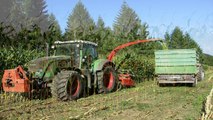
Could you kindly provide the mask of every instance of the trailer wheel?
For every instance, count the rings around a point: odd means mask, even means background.
[[[98,93],[106,93],[115,91],[117,87],[117,79],[118,79],[115,69],[110,66],[108,66],[103,69],[105,70],[101,70],[103,71],[97,73],[98,81]]]
[[[196,87],[198,79],[197,81],[197,79],[196,77],[193,84],[192,82],[192,87]]]
[[[79,73],[75,71],[62,71],[53,79],[52,90],[52,96],[58,99],[63,101],[70,100],[75,100],[81,97],[81,96],[83,92],[83,84],[82,79]]]
[[[200,81],[204,80],[204,75],[205,77],[204,71],[202,67],[199,67],[199,71],[197,75],[197,80]]]

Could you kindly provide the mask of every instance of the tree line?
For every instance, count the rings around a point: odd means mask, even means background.
[[[25,49],[31,50],[36,49],[43,50],[45,47],[45,43],[51,43],[55,40],[60,38],[61,36],[61,32],[60,27],[58,23],[53,14],[48,14],[46,8],[46,2],[43,0],[2,0],[0,6],[0,47],[4,48],[11,47],[22,47]]]
[[[59,24],[54,15],[55,14],[49,14],[47,10],[47,6],[45,0],[2,0],[0,6],[0,50],[5,52],[1,52],[0,56],[1,60],[8,59],[4,57],[10,56],[7,52],[11,54],[11,50],[17,51],[21,50],[28,51],[34,51],[32,52],[28,52],[30,57],[26,57],[33,59],[40,56],[45,54],[38,54],[34,55],[34,53],[40,52],[42,53],[46,49],[47,45],[52,45],[54,41],[59,40],[63,41],[68,40],[74,40],[78,39],[90,41],[98,43],[99,47],[98,48],[99,53],[106,56],[112,49],[121,44],[139,39],[143,39],[152,38],[150,35],[148,30],[149,26],[147,23],[143,22],[134,10],[128,6],[129,5],[125,2],[122,4],[119,12],[117,15],[111,28],[105,25],[103,18],[100,15],[96,23],[89,13],[89,12],[81,1],[78,2],[73,9],[70,14],[67,21],[67,26],[65,32],[62,34]],[[196,42],[191,37],[188,33],[183,31],[177,26],[173,31],[165,33],[164,41],[169,49],[194,48],[198,50],[201,62],[202,60],[202,50]],[[148,64],[144,69],[148,69],[154,64],[153,59],[153,53],[155,49],[163,49],[163,45],[157,42],[152,42],[154,43],[149,43],[137,45],[133,47],[126,48],[125,52],[134,53],[132,62],[139,63],[143,59],[148,59],[143,61]],[[1,63],[0,69],[15,67],[13,66],[9,66],[9,64]],[[16,61],[20,61],[21,58],[17,58]],[[19,54],[24,54],[24,52],[19,52]],[[143,56],[143,58],[137,56],[139,55]],[[20,62],[16,62],[17,64],[21,64]],[[153,73],[153,68],[150,72]],[[27,62],[26,60],[21,62]],[[120,54],[125,54],[121,52]]]
[[[0,47],[17,46],[22,46],[27,49],[39,49],[43,50],[46,46],[45,42],[51,44],[57,40],[73,40],[78,39],[92,41],[98,43],[100,48],[100,53],[106,53],[108,52],[118,45],[124,43],[138,39],[143,39],[150,38],[148,29],[149,27],[147,23],[141,21],[141,20],[135,11],[131,8],[130,8],[126,2],[123,3],[113,25],[113,28],[106,26],[102,17],[100,15],[97,22],[95,22],[81,1],[76,4],[69,16],[67,22],[67,26],[64,34],[62,34],[58,22],[53,14],[48,14],[47,7],[45,0],[16,0],[10,1],[6,0],[2,0],[0,7],[1,12],[0,15],[0,36],[1,40],[0,43]],[[165,32],[165,41],[169,48],[197,48],[202,54],[202,51],[197,43],[192,39],[188,33],[183,34],[183,31],[178,27],[176,27],[171,34]],[[152,44],[150,45],[138,45],[140,51],[141,50],[155,48],[159,48],[159,44]]]

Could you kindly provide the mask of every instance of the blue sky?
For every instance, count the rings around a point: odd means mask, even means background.
[[[192,37],[192,38],[196,40],[206,54],[207,53],[213,55],[213,0],[81,0],[89,12],[91,16],[96,22],[99,16],[101,16],[105,22],[106,26],[112,27],[114,21],[119,12],[120,9],[123,2],[126,1],[129,6],[138,14],[142,22],[146,22],[149,26],[150,36],[161,38],[163,38],[166,31],[171,32],[175,26],[179,26],[184,32],[188,32]],[[66,27],[68,17],[71,13],[78,0],[46,0],[47,5],[47,9],[49,13],[53,13],[58,21],[61,27],[62,31],[64,31]]]

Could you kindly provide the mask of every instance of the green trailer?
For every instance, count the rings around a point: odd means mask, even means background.
[[[192,86],[196,86],[197,82],[203,80],[204,76],[204,72],[201,65],[198,60],[198,56],[195,49],[175,49],[171,50],[159,50],[155,51],[155,74],[159,85],[169,84],[184,83],[191,84]]]

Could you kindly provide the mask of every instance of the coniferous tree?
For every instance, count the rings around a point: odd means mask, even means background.
[[[141,21],[139,17],[135,12],[135,11],[128,6],[126,2],[124,2],[122,6],[119,14],[116,19],[114,25],[113,23],[113,28],[115,35],[115,36],[119,36],[117,37],[123,40],[122,41],[125,39],[128,39],[125,41],[130,41],[141,38],[147,38],[148,34],[147,30],[148,26],[145,24],[141,24]]]
[[[13,27],[16,33],[17,33],[23,28],[25,28],[26,20],[25,22],[26,16],[23,11],[22,7],[23,3],[23,0],[21,3],[19,0],[19,2],[16,0],[14,0],[13,3],[13,5],[11,9],[10,10],[10,15],[8,19],[9,25]]]
[[[106,42],[107,38],[110,33],[110,29],[106,27],[105,28],[105,24],[102,18],[100,17],[99,16],[96,26],[96,30],[95,28],[96,32],[96,38],[97,36],[96,40],[97,39],[96,41],[101,47],[104,42],[105,40]]]
[[[92,35],[94,35],[95,24],[93,19],[90,17],[89,13],[81,1],[79,1],[74,8],[68,19],[66,33],[65,32],[66,38],[71,39],[85,39],[89,40]]]
[[[102,29],[105,27],[105,24],[102,17],[99,16],[98,18],[97,25],[96,24],[97,28]]]
[[[8,20],[10,24],[14,29],[14,41],[16,41],[14,45],[14,46],[18,46],[16,45],[19,44],[25,48],[28,49],[38,49],[42,50],[44,48],[45,44],[45,39],[43,35],[49,28],[50,24],[48,20],[48,15],[46,10],[46,4],[44,0],[14,0],[12,8],[10,9],[10,13],[11,13]]]
[[[33,26],[34,25],[36,25],[41,28],[42,33],[43,32],[47,31],[50,24],[48,22],[48,16],[46,8],[46,2],[43,0],[23,0],[22,7],[23,12],[25,16],[25,20],[27,21],[26,27],[29,28]]]
[[[2,22],[1,24],[0,22],[0,48],[3,48],[8,45],[11,45],[11,39],[7,33],[6,33],[5,29],[8,29],[6,28],[10,26],[4,26],[6,25]]]
[[[198,44],[197,44],[195,40],[192,39],[190,35],[186,32],[184,35],[183,32],[179,27],[175,27],[171,34],[167,33],[165,35],[165,40],[169,49],[185,49],[194,48],[196,49],[200,59],[202,62],[202,50]]]
[[[171,43],[171,47],[173,48],[177,48],[178,49],[182,48],[184,43],[183,44],[184,40],[184,36],[183,33],[179,27],[176,27],[173,31],[171,35],[171,41],[170,39]]]
[[[12,8],[13,2],[12,0],[1,0],[0,7],[0,12],[1,10],[0,15],[0,23],[5,23],[5,25],[8,21],[6,20],[9,18],[10,14],[10,9]]]
[[[62,40],[61,30],[59,24],[54,15],[55,14],[50,14],[48,18],[48,20],[50,24],[50,25],[47,32],[46,32],[45,36],[44,36],[48,44],[49,42],[50,46],[54,41],[61,40]]]
[[[10,15],[8,20],[10,24],[11,25],[15,28],[16,32],[18,32],[22,29],[26,28],[27,29],[33,29],[33,26],[39,26],[37,27],[41,28],[41,32],[46,32],[44,31],[48,30],[49,25],[48,20],[48,16],[46,8],[46,4],[44,0],[14,0],[13,3],[13,4],[10,10]]]
[[[104,22],[102,18],[102,17],[99,16],[96,26],[95,32],[96,34],[96,44],[97,42],[99,46],[99,50],[101,53],[105,53],[109,51],[107,50],[111,50],[114,48],[110,48],[114,46],[113,45],[112,41],[113,43],[111,36],[112,38],[112,30],[108,27],[106,27]]]

